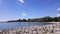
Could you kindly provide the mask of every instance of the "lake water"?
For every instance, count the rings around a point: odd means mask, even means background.
[[[10,23],[6,23],[0,22],[0,30],[9,29],[20,27],[31,26],[38,25],[38,26],[50,24],[52,23],[48,23],[40,22],[42,23],[36,22],[19,22],[13,23],[15,22]]]

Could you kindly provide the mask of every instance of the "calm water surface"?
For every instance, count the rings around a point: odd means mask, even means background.
[[[50,24],[52,23],[48,23],[40,22],[42,23],[36,22],[22,22],[10,23],[6,23],[0,22],[0,30],[8,29],[20,27],[31,26],[38,25],[38,26]]]

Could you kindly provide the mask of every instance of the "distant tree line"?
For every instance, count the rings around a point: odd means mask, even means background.
[[[8,21],[9,22],[60,22],[60,17],[53,17],[45,16],[47,17],[40,18],[28,19],[21,19]]]

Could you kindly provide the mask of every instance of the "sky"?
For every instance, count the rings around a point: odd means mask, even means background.
[[[51,16],[52,17],[56,16],[60,16],[59,12],[60,10],[60,0],[0,0],[0,21],[6,21],[11,20],[22,19],[35,18],[39,18],[47,16]]]

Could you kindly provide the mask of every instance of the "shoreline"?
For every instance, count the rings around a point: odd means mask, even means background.
[[[60,22],[47,22],[50,23],[60,23]]]
[[[42,26],[35,25],[35,26],[17,27],[17,28],[13,28],[14,29],[0,30],[0,34],[58,34],[58,32],[60,32],[59,30],[60,30],[60,27],[59,26],[60,26],[60,22],[48,22],[48,23],[54,23],[54,24],[50,24],[50,25],[49,24],[48,25],[42,25]],[[60,33],[59,34],[60,34]]]
[[[55,32],[51,32],[54,31],[53,28],[54,25],[46,25],[40,26],[34,25],[36,26],[30,26],[19,28],[21,27],[18,28],[6,30],[2,30],[1,29],[0,34],[4,33],[2,34],[44,34],[42,33],[46,34],[44,33],[50,34]]]

